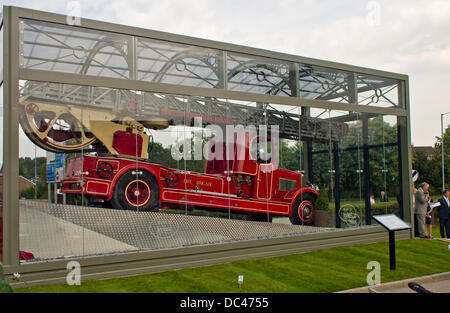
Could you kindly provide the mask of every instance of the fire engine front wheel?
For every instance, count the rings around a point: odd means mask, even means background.
[[[114,208],[119,209],[131,210],[146,211],[157,207],[159,198],[159,188],[156,180],[152,175],[147,172],[141,171],[137,172],[131,171],[126,173],[121,177],[119,179],[116,185],[111,202]]]
[[[306,193],[307,194],[302,194],[298,196],[293,205],[291,214],[290,219],[292,224],[297,225],[312,225],[314,221],[314,214],[315,200],[313,195]]]

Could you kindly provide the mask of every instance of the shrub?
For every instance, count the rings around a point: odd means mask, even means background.
[[[371,214],[374,215],[384,214],[393,213],[397,213],[399,210],[399,206],[398,202],[394,201],[396,202],[379,202],[371,205]]]
[[[321,187],[319,190],[319,195],[315,203],[315,209],[317,210],[328,211],[330,207],[329,204],[329,196],[328,189],[324,187]]]
[[[45,183],[38,183],[36,193],[38,199],[47,198],[48,196],[47,184]],[[35,186],[31,186],[26,189],[20,192],[19,195],[20,198],[31,199],[35,199]]]
[[[19,193],[19,197],[21,198],[30,199],[34,199],[35,197],[35,188],[36,187],[33,186],[29,187]]]

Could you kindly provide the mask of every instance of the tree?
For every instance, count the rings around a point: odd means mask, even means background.
[[[444,167],[445,171],[444,175],[446,184],[445,188],[449,188],[450,184],[450,126],[444,131],[444,137],[436,137],[436,142],[434,146],[434,154],[432,159],[430,163],[432,163],[431,168],[431,173],[433,180],[429,180],[434,184],[431,187],[436,191],[441,191],[442,187],[442,142],[444,142]]]
[[[298,171],[302,169],[303,165],[300,165],[300,161],[303,156],[301,154],[301,146],[300,142],[296,141],[292,142],[291,140],[280,139],[279,144],[279,167],[282,168],[294,171]]]
[[[440,194],[442,187],[442,144],[442,137],[436,137],[436,141],[434,145],[434,153],[431,159],[424,153],[413,149],[412,158],[412,167],[419,172],[419,179],[416,183],[416,188],[422,182],[426,182],[430,184],[430,190],[431,194]],[[444,151],[445,173],[446,188],[450,187],[450,126],[444,131]]]
[[[177,164],[177,162],[172,158],[170,148],[164,148],[162,144],[160,143],[154,142],[153,145],[149,155],[149,160],[153,163],[160,164],[160,165],[172,168],[176,168]]]
[[[47,185],[46,176],[47,176],[46,169],[46,157],[37,157],[35,160],[29,157],[19,158],[19,175],[24,177],[28,179],[33,179],[36,184],[36,194],[37,198],[46,198],[48,193],[47,189]],[[35,199],[35,187],[30,187],[25,190],[21,192],[19,196],[24,198],[31,199]]]

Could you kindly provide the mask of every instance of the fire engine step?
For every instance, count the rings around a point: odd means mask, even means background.
[[[136,251],[164,249],[256,239],[280,237],[315,232],[329,231],[334,229],[306,226],[290,225],[283,223],[272,223],[235,220],[204,216],[193,216],[181,214],[169,214],[161,212],[142,212],[70,205],[54,204],[42,201],[20,200],[20,249],[33,253],[38,260],[52,259],[56,258]]]

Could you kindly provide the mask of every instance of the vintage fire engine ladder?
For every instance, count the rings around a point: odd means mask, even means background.
[[[280,138],[318,142],[339,141],[348,131],[347,125],[339,121],[325,120],[288,113],[278,110],[272,106],[254,106],[209,98],[166,95],[98,87],[76,86],[66,86],[50,83],[28,82],[21,87],[20,108],[21,106],[20,122],[25,133],[34,143],[46,150],[62,153],[93,149],[106,153],[117,154],[112,145],[112,134],[118,130],[129,130],[144,137],[144,141],[149,141],[145,129],[163,129],[173,125],[181,125],[194,126],[194,117],[201,117],[203,126],[208,124],[229,125],[259,125],[267,122],[267,125],[278,125]]]

